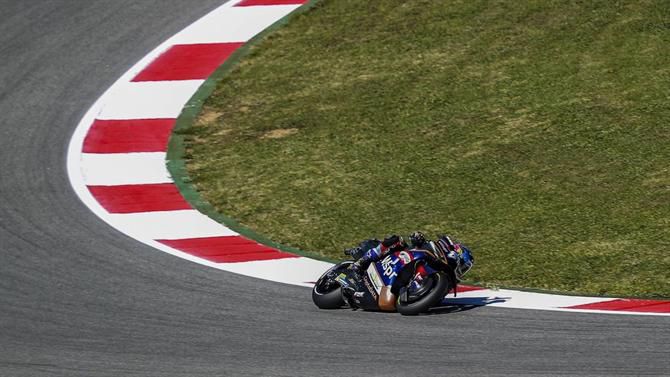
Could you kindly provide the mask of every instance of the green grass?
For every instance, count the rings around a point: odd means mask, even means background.
[[[368,237],[394,232],[407,234],[415,229],[453,234],[471,247],[478,261],[469,278],[486,284],[607,295],[670,297],[670,2],[655,1],[523,1],[395,1],[323,0],[255,45],[244,59],[220,82],[193,126],[185,132],[187,170],[197,190],[219,211],[277,242],[340,259],[342,249]]]

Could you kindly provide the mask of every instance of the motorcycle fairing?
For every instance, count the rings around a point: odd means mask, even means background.
[[[381,279],[384,286],[392,286],[407,264],[408,265],[414,263],[419,260],[426,260],[426,271],[431,274],[437,271],[431,267],[432,262],[436,257],[428,251],[414,249],[407,251],[402,251],[389,254],[381,260],[373,264],[376,274],[372,273],[369,268],[368,274],[374,283],[377,276]],[[374,287],[378,287],[376,283]]]
[[[379,292],[376,291],[368,276],[358,277],[351,272],[342,272],[334,279],[341,285],[344,298],[354,307],[366,310],[379,310],[378,300],[379,296]]]

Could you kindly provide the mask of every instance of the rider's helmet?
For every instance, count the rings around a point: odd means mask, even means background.
[[[418,248],[423,247],[426,243],[426,239],[423,233],[419,231],[414,231],[409,237],[410,243],[412,248]]]
[[[474,258],[470,250],[466,246],[459,243],[455,243],[447,236],[439,236],[438,240],[434,243],[438,256],[445,259],[450,265],[454,266],[454,270],[457,278],[461,280],[464,275],[471,269],[474,263]]]

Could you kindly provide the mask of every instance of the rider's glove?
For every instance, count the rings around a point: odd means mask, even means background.
[[[396,235],[392,235],[382,240],[382,254],[389,250],[392,251],[397,251],[402,250],[406,248],[406,244],[404,240],[401,236]]]

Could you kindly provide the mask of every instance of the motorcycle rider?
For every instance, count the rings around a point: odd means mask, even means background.
[[[395,235],[391,235],[387,237],[382,241],[375,239],[364,240],[359,246],[351,249],[345,250],[345,254],[351,255],[356,260],[352,267],[356,272],[361,273],[366,270],[370,263],[383,259],[390,252],[394,252],[412,249],[419,249],[428,250],[436,253],[438,257],[451,261],[456,264],[456,275],[459,280],[470,270],[474,262],[474,258],[468,248],[459,243],[454,243],[450,237],[446,235],[439,236],[437,241],[434,242],[427,239],[423,233],[419,231],[415,231],[409,236],[410,244],[408,245],[401,236]]]
[[[429,241],[421,231],[415,231],[409,236],[410,244],[408,245],[402,237],[397,235],[391,235],[380,241],[376,239],[365,240],[357,247],[345,250],[345,254],[352,256],[355,261],[351,267],[358,275],[362,275],[369,265],[384,258],[387,254],[400,251],[414,249],[428,250],[454,268],[454,272],[458,282],[470,270],[474,262],[474,258],[468,248],[461,244],[453,242],[449,236],[445,235],[438,236],[437,241]],[[382,292],[379,297],[378,302],[381,309],[390,311],[395,310],[395,296],[390,292]],[[420,275],[416,276],[420,281],[424,276]]]

